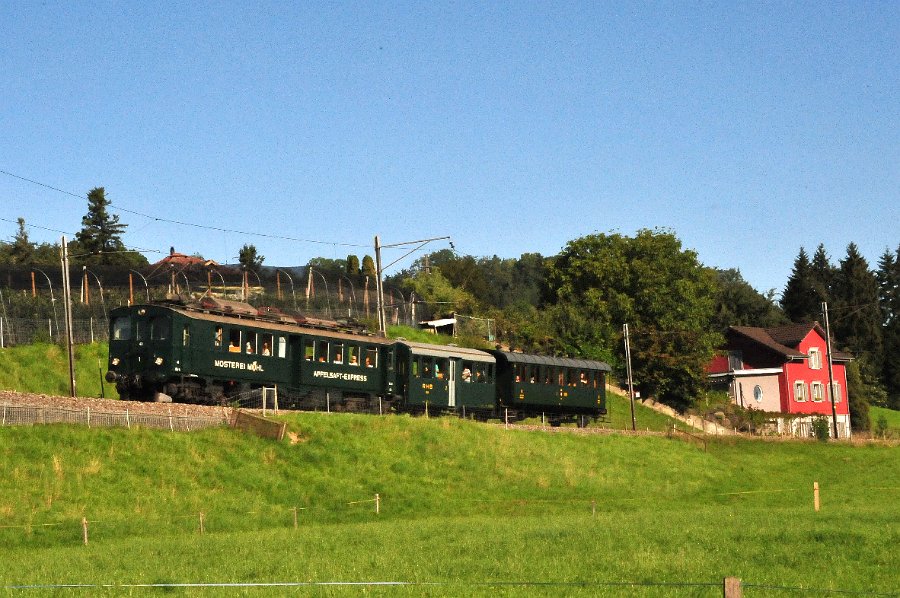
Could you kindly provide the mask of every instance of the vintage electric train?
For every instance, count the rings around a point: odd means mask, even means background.
[[[118,308],[110,312],[109,360],[106,380],[115,384],[121,399],[216,404],[229,404],[246,392],[265,387],[275,387],[282,407],[360,411],[461,411],[479,418],[510,412],[519,417],[540,414],[584,420],[606,414],[605,380],[609,365],[597,361],[529,355],[516,352],[488,351],[380,338],[328,321],[289,316],[272,309],[207,297],[195,302],[171,301]]]

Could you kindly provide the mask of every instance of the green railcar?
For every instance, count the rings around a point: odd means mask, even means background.
[[[309,328],[278,317],[267,317],[246,304],[219,301],[210,309],[174,304],[153,304],[119,308],[110,312],[110,353],[107,380],[114,383],[123,399],[225,404],[249,391],[264,387],[277,387],[283,404],[292,403],[302,407],[370,408],[382,397],[392,397],[394,382],[394,349],[389,341],[370,336]]]
[[[579,359],[540,356],[493,350],[491,354],[497,359],[497,398],[499,407],[514,410],[518,413],[534,415],[548,413],[597,417],[606,413],[606,375],[611,369],[609,365],[603,362]]]
[[[487,352],[462,347],[434,345],[399,340],[396,344],[397,360],[397,390],[406,408],[412,411],[423,411],[427,408],[436,412],[446,410],[464,411],[475,414],[481,412],[492,412],[495,407],[495,387],[496,359]]]

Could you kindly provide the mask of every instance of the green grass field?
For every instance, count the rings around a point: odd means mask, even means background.
[[[452,595],[571,595],[720,596],[723,576],[741,577],[747,596],[773,595],[770,586],[863,592],[897,592],[900,567],[900,460],[897,446],[731,440],[710,441],[707,451],[676,439],[612,434],[586,436],[510,430],[458,419],[299,414],[285,417],[297,441],[273,442],[222,428],[187,434],[121,429],[86,429],[69,426],[0,428],[0,585],[4,594],[21,595],[10,586],[44,584],[109,584],[93,593],[145,595],[153,591],[132,584],[406,582],[404,586],[363,586],[166,588],[179,594]],[[813,512],[813,481],[820,483],[822,511]],[[88,518],[90,544],[82,545],[81,517]],[[381,514],[374,514],[374,494],[379,493]],[[205,534],[198,533],[203,511]]]
[[[34,344],[11,347],[0,350],[0,389],[65,396],[69,396],[69,375],[67,354],[64,346],[53,344]],[[106,373],[108,358],[108,346],[104,343],[95,343],[75,346],[75,371],[77,395],[83,397],[101,397],[101,384],[103,385],[102,394],[107,398],[119,398],[114,386],[102,381],[102,376]]]

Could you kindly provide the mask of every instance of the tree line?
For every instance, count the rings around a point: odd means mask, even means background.
[[[900,257],[900,246],[895,253],[886,250],[874,272],[852,242],[845,257],[834,266],[821,244],[811,259],[802,247],[779,301],[774,289],[759,294],[735,269],[718,270],[703,265],[694,251],[684,248],[675,233],[667,229],[642,230],[630,236],[619,234],[593,234],[570,241],[557,256],[523,253],[519,258],[477,257],[445,249],[424,255],[407,268],[387,278],[384,283],[434,307],[437,316],[459,313],[494,319],[497,342],[509,348],[552,355],[579,356],[607,361],[620,373],[624,371],[624,323],[629,325],[634,377],[643,396],[652,396],[679,409],[687,409],[706,388],[706,365],[723,339],[722,333],[731,325],[769,327],[790,322],[822,321],[822,302],[828,302],[836,349],[849,351],[857,357],[850,369],[851,414],[856,429],[867,427],[866,404],[900,407]],[[87,212],[69,250],[74,264],[140,267],[149,264],[140,253],[128,251],[121,238],[127,226],[109,212],[103,187],[89,191]],[[31,243],[23,219],[18,220],[18,230],[10,242],[0,242],[0,264],[59,264],[58,245]],[[329,275],[357,278],[377,276],[373,258],[350,255],[344,260],[313,258],[308,265]],[[258,270],[265,260],[250,243],[243,245],[239,257],[241,264]]]

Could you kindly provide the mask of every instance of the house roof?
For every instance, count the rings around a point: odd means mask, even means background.
[[[728,329],[745,337],[788,359],[803,359],[808,356],[797,349],[800,343],[811,331],[815,330],[821,338],[825,339],[825,332],[817,322],[793,324],[769,328],[765,328],[742,326],[733,326]],[[832,359],[836,361],[850,361],[853,357],[848,353],[832,351]]]

